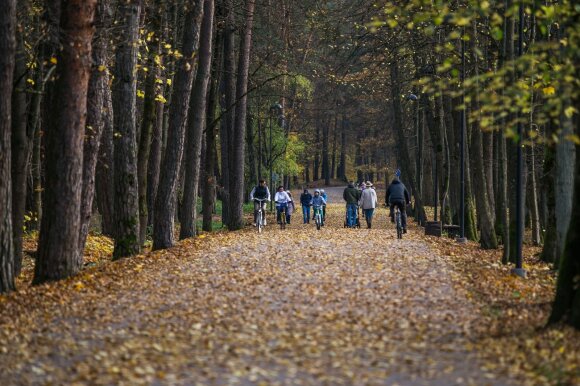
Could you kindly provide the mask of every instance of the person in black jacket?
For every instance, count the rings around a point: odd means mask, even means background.
[[[309,190],[305,189],[304,190],[300,197],[300,202],[302,207],[304,224],[305,224],[309,223],[310,219],[310,208],[312,204],[312,195],[307,191]]]
[[[396,177],[391,183],[388,188],[386,194],[386,201],[390,208],[390,212],[391,222],[394,222],[394,207],[397,206],[402,214],[401,219],[404,234],[406,231],[406,225],[407,220],[406,209],[406,205],[410,203],[410,196],[404,184]]]
[[[351,181],[345,189],[343,193],[343,198],[346,202],[347,214],[347,227],[351,228],[356,225],[357,215],[358,203],[361,197],[361,191],[356,188]]]

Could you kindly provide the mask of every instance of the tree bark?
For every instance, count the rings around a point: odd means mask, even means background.
[[[156,80],[159,76],[160,70],[151,57],[148,64],[150,69],[145,84],[145,94],[143,106],[143,115],[141,123],[137,164],[138,188],[139,216],[139,242],[142,247],[146,240],[146,235],[149,216],[148,211],[147,198],[148,182],[148,164],[150,157],[150,152],[153,133],[153,128],[156,122],[155,114],[156,110],[155,102],[156,96]],[[160,54],[159,50],[153,51],[153,56]]]
[[[235,52],[235,30],[234,5],[232,0],[224,0],[223,4],[225,17],[224,46],[224,66],[222,108],[224,116],[221,127],[220,138],[221,149],[222,183],[223,187],[222,194],[222,222],[229,227],[231,222],[230,193],[231,177],[233,165],[233,134],[235,121],[236,107]]]
[[[29,168],[30,142],[29,134],[27,128],[27,112],[26,81],[26,54],[24,44],[24,33],[19,33],[17,37],[16,50],[14,69],[14,78],[15,83],[12,95],[12,133],[11,137],[12,177],[12,217],[14,256],[14,264],[15,276],[19,275],[22,263],[22,240],[24,221],[27,191],[27,177]],[[26,0],[20,6],[26,7]]]
[[[12,219],[12,192],[11,169],[11,94],[12,94],[16,44],[15,37],[16,11],[16,0],[6,0],[0,3],[0,51],[3,55],[0,55],[0,293],[8,292],[15,289],[14,253]]]
[[[572,120],[564,116],[560,119],[562,130],[559,134],[560,139],[556,146],[555,163],[555,184],[554,189],[555,201],[554,208],[555,222],[557,234],[557,247],[556,260],[554,260],[555,267],[558,267],[559,261],[558,257],[563,253],[566,241],[566,236],[568,232],[572,207],[572,200],[574,192],[574,166],[577,155],[574,143],[567,139],[567,136],[572,135],[574,131]]]
[[[141,5],[140,0],[132,0],[121,5],[120,9],[121,29],[121,41],[117,49],[115,64],[115,79],[113,83],[113,103],[115,130],[114,141],[114,210],[116,227],[113,260],[137,254],[140,250],[139,235],[139,218],[137,168],[136,88],[137,78],[136,73]]]
[[[236,98],[237,104],[235,118],[235,129],[233,135],[233,141],[232,162],[229,196],[230,194],[230,212],[231,216],[230,221],[229,228],[234,230],[242,228],[244,224],[243,213],[244,189],[244,169],[245,164],[244,149],[244,139],[247,111],[247,95],[252,37],[254,16],[255,0],[246,0],[246,23],[241,36],[236,89]]]
[[[101,216],[101,232],[106,236],[114,237],[116,229],[114,215],[114,147],[113,143],[114,127],[114,116],[112,101],[112,94],[109,86],[104,89],[103,102],[103,130],[99,147],[99,152],[96,170],[95,186],[97,207]],[[109,74],[105,71],[103,75],[105,84],[109,85]]]
[[[81,227],[79,237],[79,258],[81,262],[89,230],[93,207],[93,199],[95,191],[95,173],[100,143],[104,125],[105,95],[109,87],[106,71],[108,52],[108,35],[110,7],[110,0],[101,0],[97,6],[95,16],[96,31],[93,39],[92,66],[88,89],[87,104],[87,118],[85,131],[83,157],[83,169],[81,211]]]
[[[207,99],[207,93],[211,70],[213,34],[214,0],[205,0],[203,19],[201,26],[199,49],[199,61],[197,73],[191,99],[187,137],[188,147],[185,152],[186,159],[185,168],[185,182],[183,204],[181,219],[180,239],[192,237],[196,235],[196,227],[198,190],[200,175],[200,163],[203,133],[206,127]]]
[[[206,129],[206,159],[204,176],[206,181],[202,186],[202,196],[203,220],[202,229],[207,232],[213,231],[212,222],[213,214],[215,205],[217,180],[215,171],[217,165],[216,158],[217,154],[216,143],[217,128],[216,115],[216,110],[218,103],[218,87],[220,83],[220,76],[223,54],[223,30],[219,27],[216,32],[216,36],[215,40],[216,44],[215,53],[213,56],[212,71],[210,80],[211,84],[208,98],[207,115],[206,123],[208,122]]]
[[[178,185],[184,144],[184,135],[189,107],[190,97],[194,75],[194,68],[196,61],[199,38],[199,32],[203,11],[203,0],[188,1],[189,7],[185,19],[182,50],[184,56],[178,61],[174,82],[172,100],[170,104],[168,134],[166,149],[161,170],[160,182],[156,199],[153,226],[153,250],[168,248],[174,245],[174,223],[177,185]]]
[[[330,185],[329,150],[329,129],[330,121],[326,119],[323,123],[322,136],[323,134],[322,153],[322,176],[325,182],[324,182],[326,186]]]
[[[93,22],[96,0],[71,0],[62,2],[60,23],[61,31],[60,36],[62,50],[58,56],[58,63],[51,121],[46,136],[46,180],[44,196],[44,212],[42,218],[34,280],[35,285],[47,281],[62,279],[77,274],[82,264],[79,251],[80,216],[82,184],[83,142],[86,119],[87,95],[90,72],[92,39],[94,31]]]
[[[472,133],[472,147],[474,152],[473,157],[473,171],[475,190],[475,196],[478,218],[480,226],[480,246],[484,249],[497,249],[497,241],[493,219],[492,210],[489,204],[489,199],[488,195],[487,182],[485,171],[483,145],[483,135],[479,127],[476,124]]]

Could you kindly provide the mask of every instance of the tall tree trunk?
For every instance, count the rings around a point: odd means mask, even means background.
[[[216,122],[216,110],[218,103],[218,87],[220,83],[220,77],[223,54],[223,29],[219,28],[216,33],[215,43],[216,41],[215,53],[212,59],[212,70],[210,80],[210,89],[208,99],[206,126],[206,160],[204,178],[205,183],[202,186],[202,196],[203,220],[202,229],[208,232],[213,230],[212,225],[212,219],[215,205],[217,180],[215,171],[217,165],[216,158],[217,154],[216,143],[216,130],[218,122]]]
[[[320,155],[319,149],[320,143],[320,126],[318,120],[316,123],[316,132],[314,148],[313,147],[314,155],[313,176],[313,181],[319,181]]]
[[[14,89],[12,95],[12,133],[11,137],[12,177],[12,217],[14,256],[14,264],[15,276],[19,275],[22,263],[22,240],[27,190],[27,178],[29,166],[30,144],[29,134],[27,128],[27,112],[26,81],[26,54],[24,44],[24,34],[20,33],[17,37],[17,46],[15,58],[14,73]],[[21,7],[26,8],[27,1],[22,1]]]
[[[160,74],[160,69],[154,62],[153,56],[157,55],[159,57],[160,50],[152,51],[148,65],[151,70],[148,73],[145,83],[145,94],[143,106],[143,115],[141,124],[137,162],[138,195],[139,213],[139,243],[142,247],[146,240],[146,234],[149,216],[148,212],[147,197],[148,184],[147,179],[148,175],[151,144],[153,135],[153,128],[156,123],[156,112],[155,99],[159,99],[156,92],[156,79],[158,79]]]
[[[337,134],[338,116],[336,115],[334,120],[333,135],[332,152],[331,161],[330,174],[330,178],[332,179],[336,178],[336,161],[337,139]]]
[[[16,44],[15,37],[16,11],[16,0],[6,0],[0,3],[0,60],[0,209],[0,293],[11,291],[15,289],[14,253],[12,219],[12,193],[11,170],[11,94],[12,94]]]
[[[480,128],[474,124],[472,135],[472,148],[474,153],[472,158],[473,162],[473,171],[475,191],[475,196],[478,218],[480,226],[480,244],[483,249],[497,249],[497,241],[493,219],[492,210],[489,204],[487,181],[485,174],[484,156],[483,147],[483,135]]]
[[[577,156],[574,143],[566,138],[574,133],[573,122],[562,114],[560,121],[562,130],[559,134],[560,139],[556,145],[555,164],[555,181],[554,192],[556,200],[554,206],[555,223],[557,234],[557,249],[556,258],[554,261],[556,268],[560,262],[558,258],[563,253],[566,241],[566,236],[568,232],[572,207],[572,201],[574,190],[574,170],[575,160]]]
[[[114,215],[114,148],[113,144],[114,128],[114,115],[112,101],[112,94],[109,86],[103,90],[103,113],[102,117],[103,121],[103,131],[99,148],[99,152],[96,170],[95,186],[97,207],[101,216],[101,232],[107,236],[114,237],[116,230]],[[105,71],[103,75],[105,79],[104,83],[109,85],[109,74]]]
[[[183,57],[178,61],[169,113],[169,122],[167,144],[162,166],[162,171],[155,206],[153,237],[153,249],[162,249],[171,247],[174,243],[174,224],[177,184],[178,186],[184,143],[184,135],[189,107],[190,97],[194,75],[194,68],[197,55],[200,25],[203,14],[203,0],[188,1],[189,7],[185,17],[185,24],[183,32],[183,43],[182,47]]]
[[[117,259],[137,254],[140,250],[139,235],[139,215],[137,167],[136,88],[137,78],[136,73],[141,5],[140,0],[132,0],[122,4],[120,8],[121,31],[121,41],[117,49],[115,64],[113,87],[113,103],[115,130],[114,143],[114,208],[116,228],[113,258]]]
[[[338,178],[346,182],[346,136],[347,122],[344,114],[342,118],[341,129],[341,139],[340,160]]]
[[[250,186],[255,186],[258,184],[257,167],[255,145],[255,134],[253,121],[254,117],[249,113],[247,117],[246,132],[246,139],[247,157],[249,170],[248,171],[248,175],[245,192],[249,193],[247,188]],[[244,194],[245,199],[249,194]]]
[[[528,149],[529,156],[528,157],[529,166],[528,191],[528,207],[530,208],[530,212],[532,225],[532,242],[535,246],[539,246],[541,242],[541,232],[538,200],[536,176],[536,164],[535,145],[533,143]]]
[[[490,202],[490,198],[488,186],[489,181],[487,178],[488,170],[486,169],[484,149],[484,136],[479,125],[479,120],[475,120],[472,124],[472,131],[471,136],[472,141],[474,188],[475,197],[480,233],[480,246],[484,249],[496,249],[498,245],[497,238],[494,226],[494,217]],[[477,40],[473,38],[472,49],[472,57],[474,64],[474,75],[479,80],[479,58],[477,52]],[[476,92],[476,97],[472,104],[472,108],[480,112],[479,87]],[[476,20],[473,23],[473,33],[476,37],[477,31]]]
[[[60,22],[62,50],[59,54],[51,123],[46,135],[46,181],[44,197],[45,206],[41,226],[34,280],[36,284],[52,280],[59,280],[76,274],[81,267],[82,261],[79,251],[80,217],[82,185],[83,144],[86,115],[88,86],[91,66],[91,44],[94,31],[93,22],[96,0],[71,0],[62,2],[62,10]]]
[[[563,320],[572,325],[577,329],[580,329],[580,287],[577,282],[580,275],[580,237],[580,146],[576,145],[575,172],[571,215],[566,239],[560,261],[560,265],[557,286],[556,296],[553,304],[552,313],[549,319],[550,324],[556,322]],[[577,113],[574,116],[573,126],[576,136],[580,136],[580,119]],[[578,25],[580,22],[580,12],[575,12],[570,25]],[[574,51],[570,50],[574,54],[572,59],[576,64],[580,60],[580,56],[577,50]],[[576,92],[574,99],[571,102],[571,106],[580,106],[580,101]],[[576,65],[575,72],[576,79],[580,78],[580,69]],[[576,36],[575,43],[577,48],[578,40]]]
[[[87,118],[85,131],[83,157],[83,167],[81,213],[81,225],[79,237],[79,252],[82,258],[89,229],[93,206],[93,199],[95,191],[95,172],[101,138],[103,132],[104,118],[105,94],[109,88],[106,70],[108,51],[108,35],[110,7],[110,0],[101,0],[97,6],[95,16],[96,31],[93,40],[93,50],[92,55],[93,63],[89,83],[87,101]]]
[[[231,178],[233,163],[233,134],[235,121],[236,111],[235,48],[235,20],[233,0],[224,0],[225,29],[224,32],[224,52],[223,50],[224,64],[222,110],[224,117],[222,121],[220,136],[221,146],[221,169],[223,190],[222,191],[222,222],[229,227],[231,222],[230,193]]]
[[[330,121],[326,119],[323,123],[323,127],[322,132],[323,130],[322,157],[322,177],[324,178],[326,187],[330,184],[330,180],[329,157],[329,131]]]
[[[246,0],[246,12],[244,29],[241,35],[236,91],[236,98],[237,102],[235,118],[235,128],[233,138],[232,164],[230,186],[230,208],[231,216],[229,225],[230,229],[240,229],[244,226],[243,215],[244,187],[244,168],[245,164],[244,149],[244,139],[247,110],[247,95],[251,48],[254,16],[255,0]]]
[[[508,204],[508,193],[507,152],[506,140],[502,132],[496,134],[499,155],[498,192],[498,213],[496,216],[496,220],[501,230],[503,247],[502,260],[502,264],[507,264],[510,260],[510,238]]]
[[[203,20],[201,26],[199,49],[199,61],[197,73],[191,98],[187,137],[188,147],[185,152],[186,159],[185,166],[185,181],[183,205],[181,216],[181,222],[180,239],[192,237],[196,235],[197,202],[199,181],[201,172],[200,163],[203,133],[206,127],[207,99],[207,93],[211,70],[213,35],[214,0],[205,0]]]

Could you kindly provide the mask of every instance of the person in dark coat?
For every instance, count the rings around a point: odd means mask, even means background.
[[[406,205],[410,204],[410,196],[408,191],[403,183],[396,177],[391,183],[388,188],[386,194],[386,201],[390,208],[390,212],[391,222],[394,222],[394,207],[397,206],[402,214],[401,219],[404,234],[406,231],[406,225],[407,220],[406,209]]]
[[[312,203],[312,196],[308,191],[306,188],[300,197],[300,202],[302,207],[304,224],[305,224],[309,223],[310,219],[310,210]]]
[[[346,202],[347,214],[347,227],[354,227],[356,224],[357,211],[358,207],[358,203],[361,197],[361,191],[356,188],[351,181],[345,189],[343,193],[343,198]]]

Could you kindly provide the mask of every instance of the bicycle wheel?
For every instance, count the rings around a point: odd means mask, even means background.
[[[286,209],[282,210],[280,214],[281,216],[280,228],[283,229],[287,228],[286,227]]]
[[[320,214],[317,214],[316,217],[316,226],[317,230],[320,230],[321,228],[321,218]]]
[[[257,225],[258,231],[260,234],[263,230],[263,223],[262,212],[260,211],[258,211],[257,218]]]
[[[398,239],[402,239],[402,229],[400,213],[398,211],[396,214],[396,223],[397,237]]]

